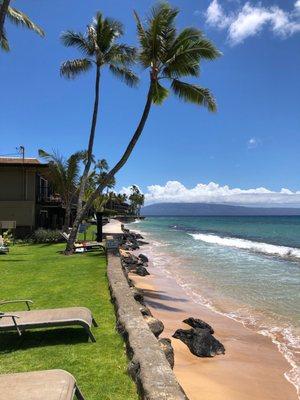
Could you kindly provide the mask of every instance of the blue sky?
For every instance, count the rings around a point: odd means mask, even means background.
[[[177,0],[170,3],[182,9],[177,23],[179,28],[192,25],[199,27],[213,40],[224,54],[218,61],[204,63],[199,83],[211,89],[216,96],[219,110],[217,114],[211,114],[193,105],[185,104],[170,96],[163,106],[153,108],[142,138],[128,164],[117,176],[118,188],[136,183],[144,190],[150,185],[165,187],[166,181],[177,181],[189,188],[211,182],[236,188],[247,189],[263,187],[276,192],[283,188],[300,191],[300,144],[300,78],[300,34],[299,30],[300,4],[294,0],[264,0],[260,2],[231,0]],[[0,54],[0,111],[0,154],[11,154],[19,144],[25,146],[27,156],[36,156],[39,147],[49,151],[55,149],[67,155],[86,146],[90,123],[94,76],[92,72],[73,81],[67,81],[59,76],[59,66],[62,61],[80,55],[76,50],[63,48],[59,40],[60,33],[67,29],[83,31],[97,10],[122,21],[126,27],[125,42],[136,45],[135,24],[131,13],[134,8],[143,16],[154,2],[149,0],[72,1],[68,0],[15,0],[12,4],[25,12],[46,30],[46,38],[42,39],[34,33],[6,24],[12,52]],[[140,117],[146,94],[147,75],[139,70],[142,82],[138,89],[130,89],[107,73],[103,75],[101,91],[101,108],[94,153],[99,158],[106,158],[112,166],[121,154]]]

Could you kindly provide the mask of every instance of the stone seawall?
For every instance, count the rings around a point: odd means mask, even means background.
[[[134,299],[133,295],[123,271],[119,254],[113,254],[113,252],[108,252],[108,265],[107,269],[110,288],[113,304],[114,302],[117,318],[117,328],[124,338],[127,346],[127,352],[130,360],[129,371],[136,383],[140,395],[143,400],[187,400],[186,396],[178,382],[159,344],[158,340],[153,334],[140,311],[140,304]]]

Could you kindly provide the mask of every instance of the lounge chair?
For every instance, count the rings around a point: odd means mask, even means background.
[[[76,241],[74,245],[75,249],[75,252],[82,252],[91,250],[102,249],[105,251],[105,246],[103,243],[95,241]],[[69,238],[69,236],[70,235],[65,232],[61,232],[61,235],[67,242]]]
[[[0,254],[5,254],[9,252],[9,247],[5,245],[2,235],[0,235]]]
[[[44,371],[40,371],[20,373],[4,374],[0,375],[0,399],[11,400],[72,400],[75,395],[78,400],[85,400],[80,390],[77,385],[75,378],[69,373],[63,370],[46,370]]]
[[[1,301],[0,305],[22,302],[26,303],[29,310],[27,311],[17,311],[6,313],[0,312],[0,332],[9,331],[16,331],[21,336],[26,329],[35,329],[55,327],[61,327],[74,326],[78,325],[84,328],[92,342],[97,342],[91,330],[92,325],[96,327],[98,326],[89,309],[84,307],[75,307],[51,309],[34,310],[30,310],[30,304],[33,303],[29,300],[15,300],[13,301]]]

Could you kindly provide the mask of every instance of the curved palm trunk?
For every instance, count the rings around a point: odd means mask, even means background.
[[[81,181],[79,193],[78,197],[77,210],[77,214],[79,214],[81,210],[87,180],[92,160],[92,156],[94,141],[97,122],[99,103],[100,79],[100,69],[98,66],[96,70],[95,92],[95,96],[93,112],[91,128],[88,147],[87,155],[87,159],[83,173]]]
[[[115,175],[124,165],[127,161],[131,154],[135,146],[143,131],[146,122],[149,115],[152,103],[153,91],[153,83],[151,78],[151,81],[147,97],[147,99],[142,116],[137,128],[121,158],[117,163],[110,171],[107,175],[107,182],[109,182]],[[106,186],[106,184],[100,184],[97,188],[93,193],[77,215],[70,233],[69,239],[66,246],[65,254],[71,254],[73,251],[77,233],[80,224],[86,213],[91,207],[93,202],[96,198],[103,190]]]
[[[2,38],[4,25],[7,12],[10,4],[10,0],[3,0],[0,9],[0,41]]]

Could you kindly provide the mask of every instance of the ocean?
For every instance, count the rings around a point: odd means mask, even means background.
[[[148,217],[144,220],[130,225],[130,229],[140,231],[150,243],[151,254],[149,254],[154,265],[175,278],[193,300],[242,323],[249,328],[269,337],[277,345],[278,349],[292,366],[286,374],[286,378],[295,385],[299,394],[300,384],[300,217]]]

